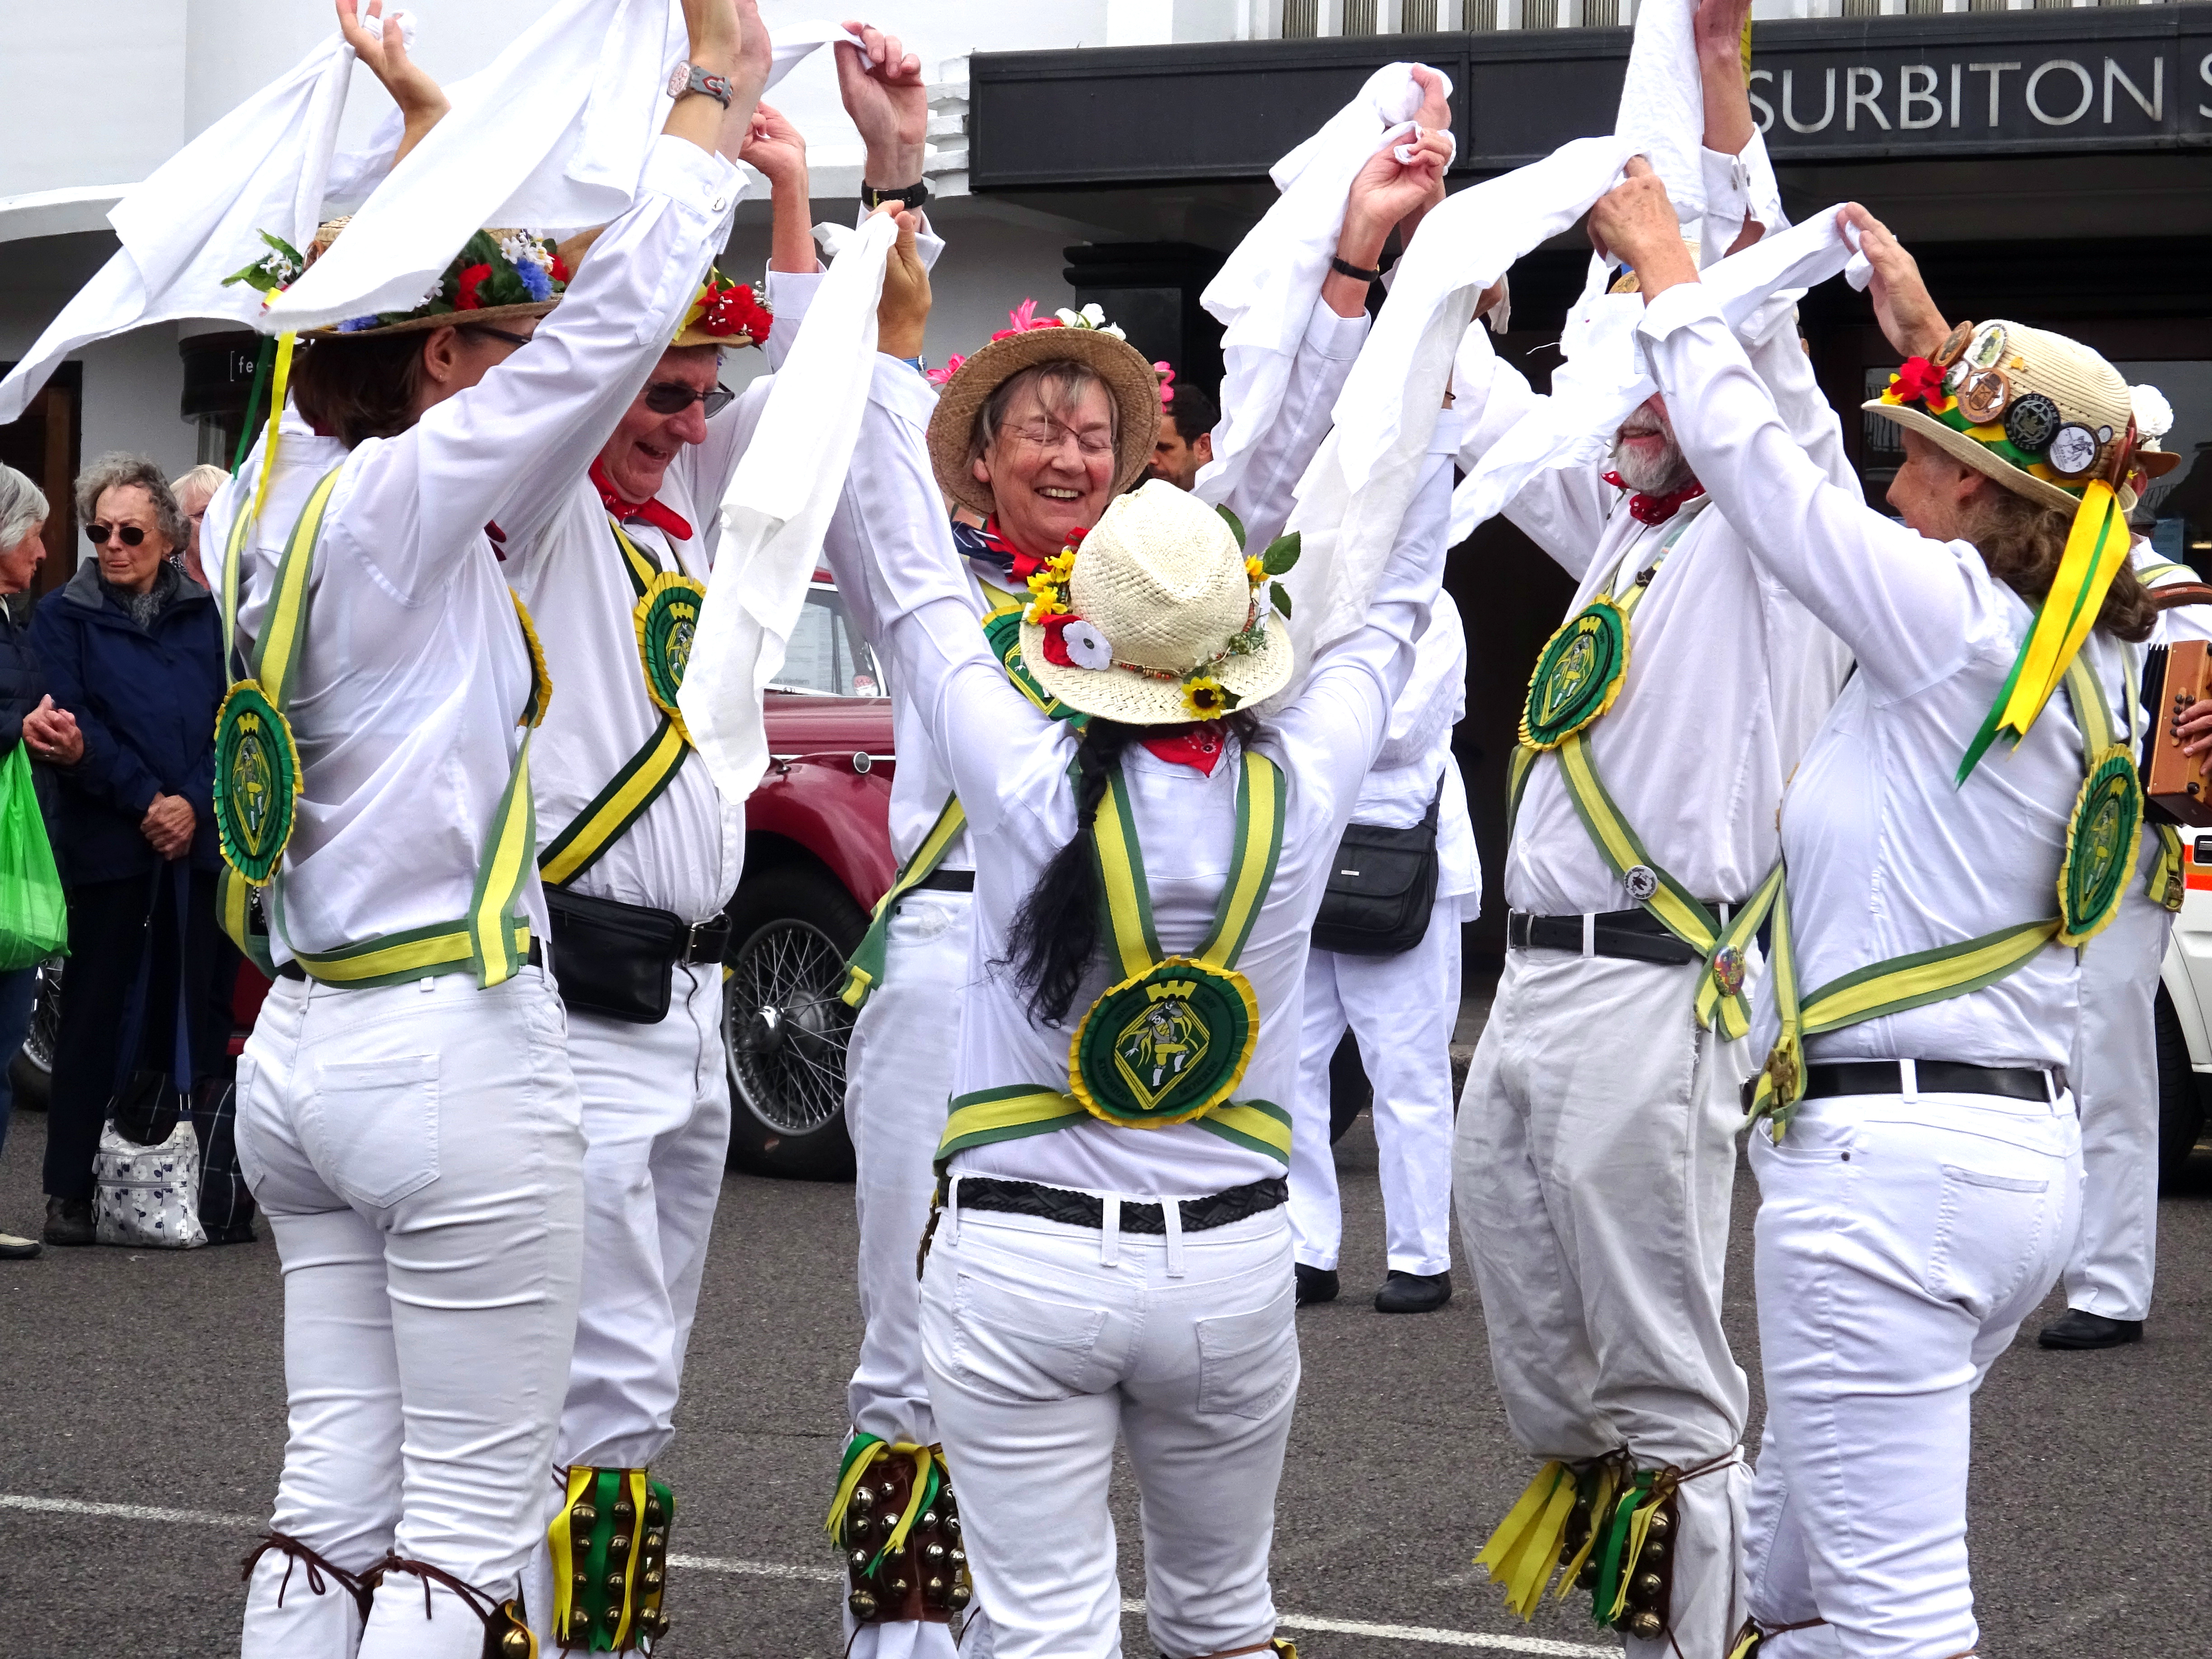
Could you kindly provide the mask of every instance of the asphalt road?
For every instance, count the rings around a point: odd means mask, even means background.
[[[236,1562],[270,1500],[282,1449],[281,1289],[274,1249],[266,1243],[176,1255],[94,1248],[0,1268],[0,1659],[234,1655],[242,1600]],[[1547,1607],[1531,1628],[1515,1623],[1468,1559],[1531,1472],[1506,1438],[1470,1285],[1438,1315],[1391,1318],[1373,1314],[1364,1295],[1382,1276],[1382,1224],[1373,1143],[1363,1120],[1341,1148],[1348,1212],[1345,1298],[1299,1316],[1306,1371],[1279,1504],[1273,1581],[1285,1628],[1309,1659],[1420,1659],[1451,1652],[1601,1653],[1610,1645],[1582,1613]],[[2035,1319],[1995,1370],[1978,1407],[1972,1540],[1988,1655],[2179,1656],[2204,1651],[2202,1559],[2212,1531],[2212,1324],[2205,1271],[2212,1249],[2212,1152],[2199,1152],[2191,1191],[2163,1204],[2160,1293],[2145,1345],[2102,1354],[2047,1354],[2032,1346]],[[675,1449],[663,1467],[679,1498],[670,1654],[838,1659],[834,1559],[819,1528],[843,1431],[841,1392],[859,1336],[850,1273],[854,1237],[849,1188],[776,1183],[732,1176],[725,1188]],[[0,1164],[0,1228],[33,1231],[44,1120],[20,1115]],[[1730,1273],[1731,1333],[1741,1357],[1755,1356],[1748,1271],[1752,1182],[1741,1177]],[[1127,1586],[1140,1584],[1127,1480],[1118,1488]],[[1153,1653],[1134,1617],[1125,1626],[1132,1656]]]

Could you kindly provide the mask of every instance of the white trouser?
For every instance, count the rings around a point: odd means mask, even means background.
[[[887,927],[884,974],[856,1020],[847,1055],[846,1117],[856,1163],[855,1200],[859,1227],[858,1289],[864,1328],[860,1353],[847,1391],[853,1427],[890,1443],[933,1443],[939,1437],[921,1351],[921,1289],[915,1262],[934,1185],[933,1157],[948,1115],[959,1025],[960,994],[969,973],[970,895],[924,889],[902,899]],[[848,1659],[951,1659],[955,1646],[948,1626],[924,1621],[866,1626],[854,1635],[848,1613]],[[958,1645],[962,1659],[979,1659],[981,1625]],[[950,1470],[956,1498],[965,1501],[965,1483],[957,1462]]]
[[[1692,1003],[1698,964],[1661,965],[1546,951],[1508,951],[1503,975],[1472,1065],[1455,1132],[1454,1183],[1463,1238],[1481,1294],[1493,1366],[1512,1435],[1538,1457],[1583,1462],[1626,1447],[1638,1468],[1695,1468],[1733,1454],[1746,1423],[1748,1383],[1729,1349],[1720,1316],[1741,1083],[1751,1069],[1747,1042],[1727,1043],[1697,1025]],[[1626,1642],[1631,1654],[1721,1654],[1741,1617],[1737,1553],[1748,1474],[1739,1462],[1682,1484],[1671,1589],[1672,1638]]]
[[[2082,950],[2080,968],[2081,1015],[2070,1079],[2079,1107],[2085,1180],[2080,1232],[2063,1275],[2069,1306],[2117,1320],[2141,1321],[2148,1316],[2154,1273],[2160,1091],[2157,1068],[2154,1001],[2173,915],[2147,896],[2139,879],[2130,884],[2113,921]]]
[[[1992,1362],[2055,1280],[2076,1222],[2081,1179],[2079,1135],[2069,1096],[2048,1103],[1950,1094],[1814,1098],[1805,1103],[1778,1146],[1755,1129],[1750,1158],[1762,1192],[1755,1232],[1755,1280],[1768,1416],[1747,1525],[1748,1613],[1764,1628],[1826,1621],[1769,1639],[1761,1659],[1948,1659],[1976,1647],[1966,1536],[1971,1399]]]
[[[268,996],[239,1066],[237,1146],[250,1188],[270,1220],[284,1278],[289,1440],[272,1524],[348,1571],[363,1571],[389,1551],[434,1566],[495,1596],[513,1595],[538,1532],[575,1325],[582,1248],[584,1144],[559,1001],[538,969],[530,967],[500,987],[480,990],[465,973],[386,988],[347,991],[279,978]],[[477,1659],[485,1641],[481,1620],[441,1585],[413,1576],[387,1578],[364,1631],[351,1599],[334,1584],[312,1594],[304,1571],[273,1551],[259,1560],[249,1589],[242,1646],[246,1659]]]
[[[544,1516],[548,1525],[566,1492],[558,1471],[569,1466],[642,1468],[659,1460],[672,1438],[674,1410],[727,1154],[732,1105],[721,1033],[722,975],[714,967],[676,967],[669,1012],[657,1024],[634,1024],[575,1012],[568,1014],[568,1052],[581,1100],[584,1133],[585,1250],[577,1333]],[[553,1608],[550,1552],[541,1533],[526,1583],[528,1612],[549,1655]]]
[[[1304,985],[1300,1065],[1294,1110],[1290,1209],[1297,1261],[1328,1270],[1337,1267],[1343,1224],[1330,1134],[1329,1061],[1348,1025],[1355,1036],[1374,1091],[1372,1109],[1385,1211],[1388,1269],[1425,1275],[1449,1269],[1450,1152],[1453,1127],[1449,1044],[1458,1013],[1461,979],[1459,898],[1437,899],[1425,938],[1410,951],[1388,957],[1360,957],[1315,949],[1310,953]]]
[[[939,1427],[950,1455],[979,1596],[989,1607],[998,1659],[1115,1659],[1122,1652],[1115,1535],[1107,1498],[1117,1433],[1124,1443],[1140,1490],[1149,1631],[1167,1659],[1190,1659],[1265,1642],[1275,1629],[1267,1568],[1277,1490],[1299,1376],[1289,1225],[1279,1207],[1225,1227],[1169,1239],[1100,1231],[975,1210],[944,1217],[928,1258],[922,1309],[923,1351]]]

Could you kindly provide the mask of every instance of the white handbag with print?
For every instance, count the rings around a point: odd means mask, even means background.
[[[190,1117],[183,1116],[165,1142],[143,1146],[121,1134],[112,1121],[104,1127],[94,1164],[94,1213],[99,1244],[154,1249],[191,1249],[208,1243],[199,1214],[200,1158],[198,1140]]]

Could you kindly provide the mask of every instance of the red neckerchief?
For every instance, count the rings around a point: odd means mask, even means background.
[[[595,459],[589,470],[589,477],[608,512],[623,522],[641,520],[657,528],[674,540],[690,541],[693,537],[693,527],[686,520],[655,499],[639,504],[628,501],[608,477],[599,459]]]
[[[1046,564],[1048,558],[1034,556],[1020,550],[1005,538],[1000,529],[996,515],[992,514],[975,534],[989,554],[1004,556],[1008,562],[1008,573],[1018,589],[1025,586],[1029,578]]]
[[[1667,522],[1688,501],[1705,494],[1705,487],[1694,478],[1675,490],[1658,496],[1639,492],[1632,493],[1628,506],[1632,517],[1647,526]],[[1626,490],[1630,488],[1618,471],[1609,471],[1601,476],[1604,482],[1619,489]]]
[[[1224,750],[1224,743],[1218,726],[1212,722],[1200,722],[1162,735],[1139,738],[1144,747],[1164,762],[1188,766],[1210,777]]]

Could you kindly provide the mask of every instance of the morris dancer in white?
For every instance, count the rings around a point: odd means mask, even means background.
[[[527,1582],[527,1612],[547,1652],[624,1650],[667,1632],[665,1577],[674,1497],[648,1470],[666,1449],[728,1146],[731,1103],[721,1032],[726,906],[742,871],[743,806],[725,802],[697,759],[676,702],[720,532],[720,507],[763,401],[766,382],[742,402],[719,384],[725,347],[789,345],[747,286],[710,272],[674,338],[589,468],[541,532],[505,541],[503,571],[536,624],[558,695],[532,748],[538,848],[586,1139],[584,1265],[576,1341],[547,1500],[550,1524]],[[721,153],[752,164],[770,180],[774,214],[769,285],[815,280],[804,140],[777,111],[732,106],[724,118]]]
[[[1737,1559],[1748,1473],[1739,1457],[1749,1394],[1720,1322],[1741,1083],[1753,1068],[1741,993],[1762,887],[1777,866],[1776,801],[1846,671],[1845,651],[1754,559],[1733,515],[1714,508],[1672,434],[1674,403],[1654,397],[1620,428],[1611,469],[1543,474],[1507,506],[1508,517],[1578,580],[1576,608],[1537,662],[1512,772],[1518,791],[1503,882],[1509,906],[1507,963],[1471,1069],[1457,1123],[1454,1189],[1511,1433],[1547,1465],[1480,1556],[1525,1616],[1555,1569],[1592,1590],[1598,1622],[1622,1630],[1632,1654],[1715,1655],[1740,1620]],[[1709,190],[1725,195],[1735,158],[1754,143],[1740,46],[1747,0],[1705,0],[1696,17]],[[1828,477],[1850,477],[1838,422],[1787,320],[1754,349],[1798,445]],[[1526,383],[1501,364],[1487,386],[1455,384],[1471,465],[1532,403]]]
[[[1342,1218],[1330,1133],[1329,1062],[1347,1028],[1353,1033],[1374,1091],[1371,1110],[1378,1150],[1388,1238],[1385,1281],[1374,1299],[1378,1312],[1428,1312],[1449,1302],[1452,1115],[1450,1042],[1461,1002],[1461,924],[1480,912],[1480,876],[1464,784],[1449,744],[1463,708],[1468,647],[1457,609],[1448,594],[1440,594],[1417,652],[1415,669],[1391,714],[1390,730],[1353,807],[1352,831],[1376,828],[1401,840],[1425,841],[1437,878],[1419,940],[1378,955],[1325,948],[1319,931],[1307,966],[1290,1196],[1300,1305],[1332,1300],[1338,1292]]]
[[[528,1650],[517,1587],[543,1521],[548,1470],[575,1325],[581,1249],[583,1138],[555,989],[538,963],[547,915],[532,865],[526,737],[545,708],[544,672],[483,526],[495,520],[526,540],[558,507],[649,371],[726,231],[738,175],[712,152],[725,112],[713,95],[684,95],[650,151],[634,206],[610,228],[538,349],[529,332],[562,280],[547,245],[525,235],[473,238],[432,301],[316,338],[299,365],[298,407],[346,452],[308,501],[277,577],[246,605],[255,675],[234,688],[218,738],[218,808],[234,866],[267,847],[266,811],[300,778],[297,832],[273,872],[270,948],[280,973],[240,1067],[240,1152],[285,1269],[290,1438],[268,1547],[252,1569],[243,1650],[248,1655],[470,1656]],[[766,36],[749,0],[685,0],[695,81],[728,88],[748,113],[769,69]]]
[[[1907,361],[1881,398],[1864,406],[1899,423],[1907,459],[1887,492],[1901,526],[1808,459],[1680,248],[1665,191],[1641,162],[1592,215],[1592,234],[1635,264],[1648,305],[1638,333],[1686,453],[1759,562],[1850,645],[1858,670],[1802,759],[1782,812],[1787,885],[1774,910],[1770,1058],[1758,1080],[1751,1156],[1761,1188],[1755,1273],[1768,1413],[1752,1511],[1746,1653],[1952,1659],[1977,1647],[1965,1534],[1971,1398],[2057,1274],[2079,1214],[2080,1139],[2065,1075],[2076,1037],[2080,945],[2111,921],[2136,872],[2142,810],[2127,645],[2148,636],[2154,612],[2129,563],[2125,512],[2141,476],[2129,388],[2107,362],[2067,338],[2001,320],[1944,331],[1893,239],[1860,208],[1843,210],[1873,265],[1876,314]]]
[[[857,1553],[856,1510],[898,1528],[913,1480],[945,1479],[922,1356],[915,1249],[930,1211],[933,1157],[944,1126],[963,1011],[972,995],[970,896],[978,879],[950,763],[921,707],[892,676],[898,767],[891,799],[891,837],[902,869],[854,961],[847,1000],[862,1004],[848,1058],[847,1111],[857,1155],[860,1299],[866,1330],[848,1397],[854,1425],[830,1522],[848,1556],[848,1617],[886,1629],[860,1633],[854,1659],[899,1659],[926,1649],[949,1653],[944,1606],[923,1599],[933,1528],[898,1529],[899,1549],[885,1553],[882,1529]],[[936,484],[919,492],[858,459],[825,552],[860,628],[879,653],[889,648],[862,550],[890,529],[921,548],[943,534],[945,499],[986,516],[981,531],[957,531],[970,617],[1001,613],[992,643],[1003,657],[1018,650],[1019,594],[1145,471],[1161,408],[1154,368],[1098,319],[1071,313],[1068,326],[1035,318],[1026,305],[1006,334],[954,366],[933,408],[927,383],[891,381],[900,396],[888,417],[872,403],[860,449],[885,419],[926,419]],[[1279,423],[1232,505],[1259,537],[1282,525],[1298,474],[1327,434],[1329,410],[1366,333],[1366,282],[1333,274],[1322,283]],[[1381,153],[1354,183],[1339,254],[1348,264],[1371,268],[1393,227],[1440,197],[1449,116],[1439,94],[1425,110],[1412,164]],[[919,359],[920,324],[900,334],[886,321],[883,352]],[[1032,708],[1053,702],[1030,682]],[[943,1521],[943,1507],[913,1512]]]
[[[963,1495],[955,1541],[970,1552],[999,1659],[1100,1659],[1121,1650],[1121,1596],[1106,1490],[1118,1437],[1144,1489],[1149,1627],[1169,1659],[1279,1650],[1267,1570],[1275,1492],[1298,1374],[1284,1194],[1290,1122],[1276,1100],[1296,1082],[1296,1020],[1308,920],[1437,590],[1455,431],[1445,415],[1362,628],[1316,659],[1301,692],[1267,722],[1221,716],[1282,688],[1292,670],[1288,629],[1267,623],[1274,566],[1200,501],[1158,481],[1112,503],[1087,534],[1040,571],[1018,626],[1021,659],[1036,687],[1017,687],[975,621],[972,583],[933,507],[945,456],[926,385],[884,357],[860,440],[897,462],[908,507],[857,516],[854,527],[890,665],[965,806],[976,867],[951,1115],[937,1150],[949,1190],[926,1249],[921,1334],[930,1400]],[[927,283],[910,267],[885,303],[926,310]],[[1088,414],[1071,398],[1057,447],[1081,450]],[[1422,191],[1441,172],[1440,149],[1412,170]],[[1039,705],[1054,699],[1091,717],[1081,729]],[[983,459],[1003,505],[1009,478]]]

